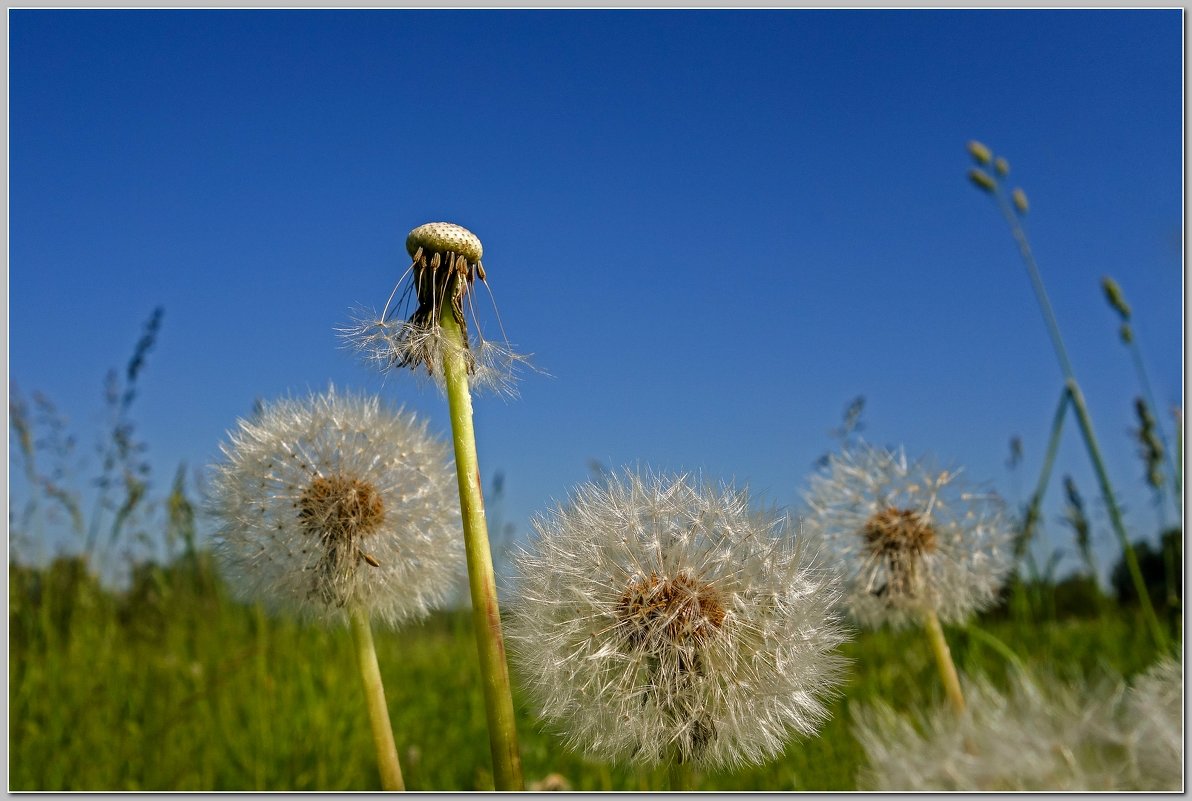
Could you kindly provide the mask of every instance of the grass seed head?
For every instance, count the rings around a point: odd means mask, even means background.
[[[426,426],[409,413],[384,407],[377,398],[340,393],[331,388],[327,393],[300,400],[284,399],[264,406],[252,420],[241,420],[224,448],[224,459],[215,467],[210,506],[220,525],[217,550],[230,583],[242,599],[261,601],[272,608],[328,620],[345,620],[346,607],[360,605],[388,624],[423,615],[452,590],[462,568],[455,480],[446,444],[426,433]]]

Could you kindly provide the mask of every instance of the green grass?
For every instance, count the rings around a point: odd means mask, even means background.
[[[48,571],[10,568],[10,784],[14,790],[377,790],[379,781],[362,692],[348,632],[268,616],[259,609],[235,603],[209,571],[184,564],[169,571],[145,570],[131,592],[117,596],[100,589],[76,560],[59,560]],[[464,790],[493,788],[475,644],[467,613],[443,613],[396,632],[377,629],[376,645],[408,789]],[[853,665],[820,737],[791,743],[782,757],[760,767],[695,777],[695,789],[852,790],[862,755],[849,730],[849,705],[881,698],[907,710],[944,701],[927,642],[920,632],[862,632],[844,648]],[[1044,667],[1074,679],[1109,671],[1130,677],[1156,657],[1146,629],[1132,612],[1110,608],[1098,618],[1031,623],[1000,620],[980,624],[1032,667]],[[577,790],[640,790],[665,788],[666,774],[594,763],[564,749],[558,737],[541,729],[521,703],[515,670],[515,700],[527,783],[558,772]],[[1005,657],[962,630],[947,631],[961,673],[985,672],[1001,681],[1009,668]]]

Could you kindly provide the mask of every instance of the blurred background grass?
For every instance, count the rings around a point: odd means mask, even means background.
[[[150,562],[137,569],[128,590],[117,592],[103,588],[80,557],[59,557],[42,569],[10,565],[10,787],[16,790],[379,790],[379,778],[348,632],[268,616],[258,608],[233,602],[204,551],[194,551],[164,567]],[[375,640],[408,789],[464,790],[493,788],[474,640],[466,611],[447,611],[398,631],[379,630]],[[881,698],[906,711],[942,701],[942,690],[922,632],[865,631],[844,649],[853,664],[820,737],[792,743],[780,758],[754,769],[696,776],[696,789],[846,790],[855,788],[855,774],[863,756],[849,729],[849,705]],[[1135,610],[1106,597],[1099,610],[1047,587],[1051,612],[1038,620],[1017,617],[1005,606],[977,624],[1012,648],[1030,666],[1078,680],[1109,673],[1132,676],[1154,661],[1155,649]],[[665,788],[665,774],[593,763],[563,748],[559,739],[538,727],[528,709],[519,708],[519,731],[528,784],[557,772],[576,790],[643,790]],[[963,673],[986,673],[1005,684],[1007,659],[961,628],[948,631],[957,665]]]

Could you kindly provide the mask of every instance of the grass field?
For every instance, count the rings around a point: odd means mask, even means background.
[[[377,767],[349,633],[267,616],[260,609],[235,603],[201,556],[169,568],[143,568],[128,593],[115,594],[100,588],[78,559],[59,559],[46,570],[10,567],[10,786],[12,790],[379,790]],[[446,612],[399,631],[377,630],[377,649],[408,789],[461,790],[492,789],[490,761],[471,620],[465,612]],[[849,705],[882,697],[903,711],[941,702],[942,689],[922,632],[862,631],[843,650],[851,661],[849,676],[819,737],[791,743],[781,758],[757,768],[694,776],[695,789],[853,790],[862,754],[850,731]],[[1009,646],[1026,664],[1078,680],[1107,672],[1132,677],[1156,659],[1155,649],[1136,613],[1109,604],[1099,617],[1042,620],[988,619],[977,624]],[[569,751],[519,706],[519,731],[527,784],[557,772],[576,790],[642,790],[666,788],[665,770],[656,773],[590,762]],[[1006,679],[1007,658],[961,628],[947,631],[959,670]]]

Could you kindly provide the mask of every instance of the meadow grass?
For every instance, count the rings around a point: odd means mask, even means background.
[[[117,594],[101,588],[76,557],[59,559],[45,570],[10,566],[10,789],[20,790],[377,790],[379,778],[349,632],[266,615],[258,608],[234,602],[201,554],[165,569],[150,566],[139,571],[131,591]],[[491,759],[475,644],[467,609],[441,613],[398,631],[376,629],[376,646],[407,787],[412,790],[492,790]],[[848,678],[819,737],[791,743],[781,757],[757,768],[693,776],[694,789],[852,790],[863,755],[850,730],[849,705],[883,699],[905,712],[944,700],[932,655],[920,632],[861,631],[842,650],[851,661]],[[1132,677],[1157,657],[1137,612],[1107,604],[1099,617],[1040,621],[986,618],[977,624],[1009,646],[1029,666],[1079,680],[1109,672]],[[523,704],[514,673],[514,694],[527,784],[557,772],[576,790],[641,790],[666,788],[666,772],[593,763],[565,749],[558,737],[541,729]],[[1010,667],[1007,657],[963,629],[946,629],[961,673],[986,673],[1003,687]]]

